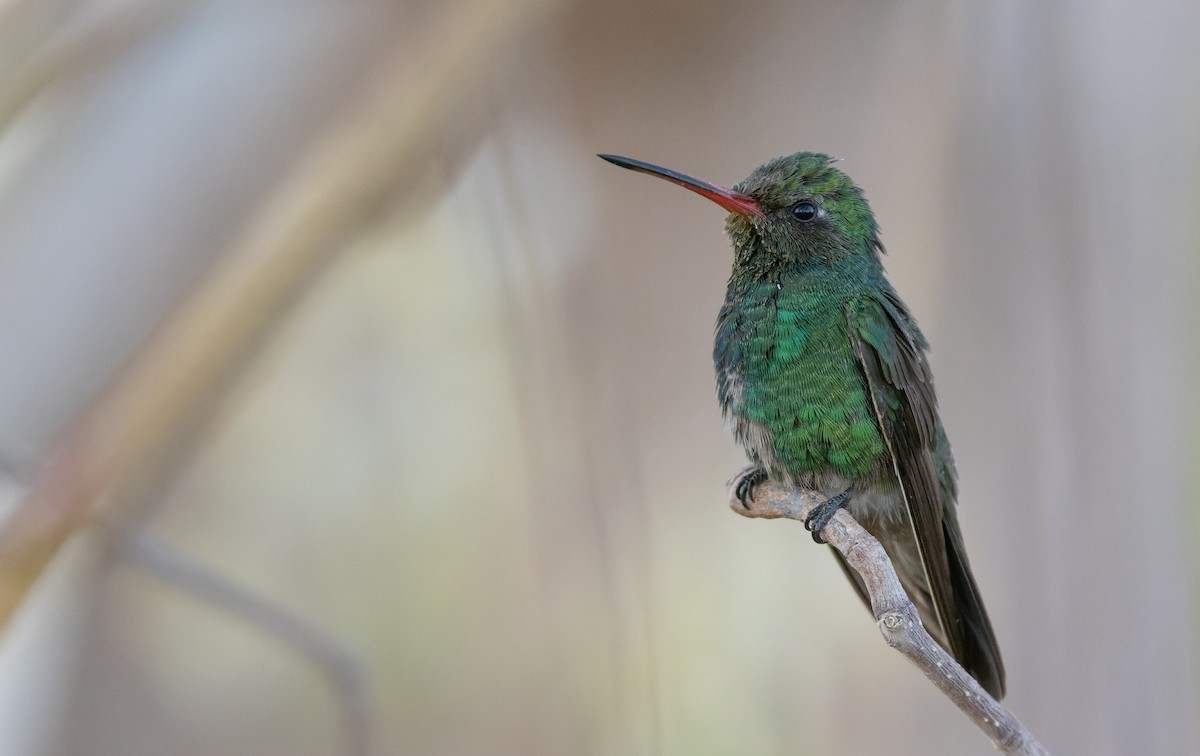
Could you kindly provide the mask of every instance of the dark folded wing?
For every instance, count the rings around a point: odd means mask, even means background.
[[[998,647],[968,564],[954,511],[953,482],[938,478],[954,475],[949,466],[949,450],[940,428],[931,372],[925,356],[926,343],[902,302],[889,290],[853,303],[848,311],[849,331],[872,398],[878,421],[903,493],[934,613],[925,620],[937,623],[950,652],[992,695],[1003,696],[1004,675]],[[945,457],[947,463],[939,468],[937,453]]]

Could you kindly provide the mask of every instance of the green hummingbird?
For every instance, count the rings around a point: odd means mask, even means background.
[[[1005,695],[1005,674],[998,645],[968,562],[956,512],[957,482],[951,451],[939,417],[925,339],[909,311],[885,277],[878,226],[861,189],[824,154],[801,152],[764,163],[732,190],[644,162],[611,155],[598,156],[621,167],[657,176],[704,196],[729,211],[725,228],[735,253],[726,296],[717,321],[714,352],[718,401],[732,435],[743,445],[752,464],[739,478],[734,492],[744,504],[756,485],[767,479],[814,490],[828,497],[804,522],[815,538],[837,509],[845,506],[883,545],[927,629],[995,699]],[[844,571],[869,607],[865,586],[835,550]]]

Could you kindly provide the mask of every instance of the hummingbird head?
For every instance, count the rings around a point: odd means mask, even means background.
[[[622,157],[604,155],[600,157],[619,166],[657,176],[702,195],[729,211],[726,230],[735,248],[735,272],[739,266],[763,275],[798,262],[816,261],[830,264],[863,259],[877,261],[877,253],[884,251],[878,239],[878,227],[862,192],[845,173],[833,166],[834,159],[819,153],[800,152],[777,158],[755,169],[748,178],[729,189],[667,169]]]

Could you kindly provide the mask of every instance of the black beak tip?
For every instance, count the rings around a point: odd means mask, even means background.
[[[621,167],[629,168],[631,162],[629,159],[614,155],[608,154],[597,154],[598,157],[608,162]]]

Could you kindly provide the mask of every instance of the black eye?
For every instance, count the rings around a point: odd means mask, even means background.
[[[815,219],[818,215],[818,208],[812,201],[802,201],[792,206],[791,211],[794,219],[803,222],[809,222]]]

